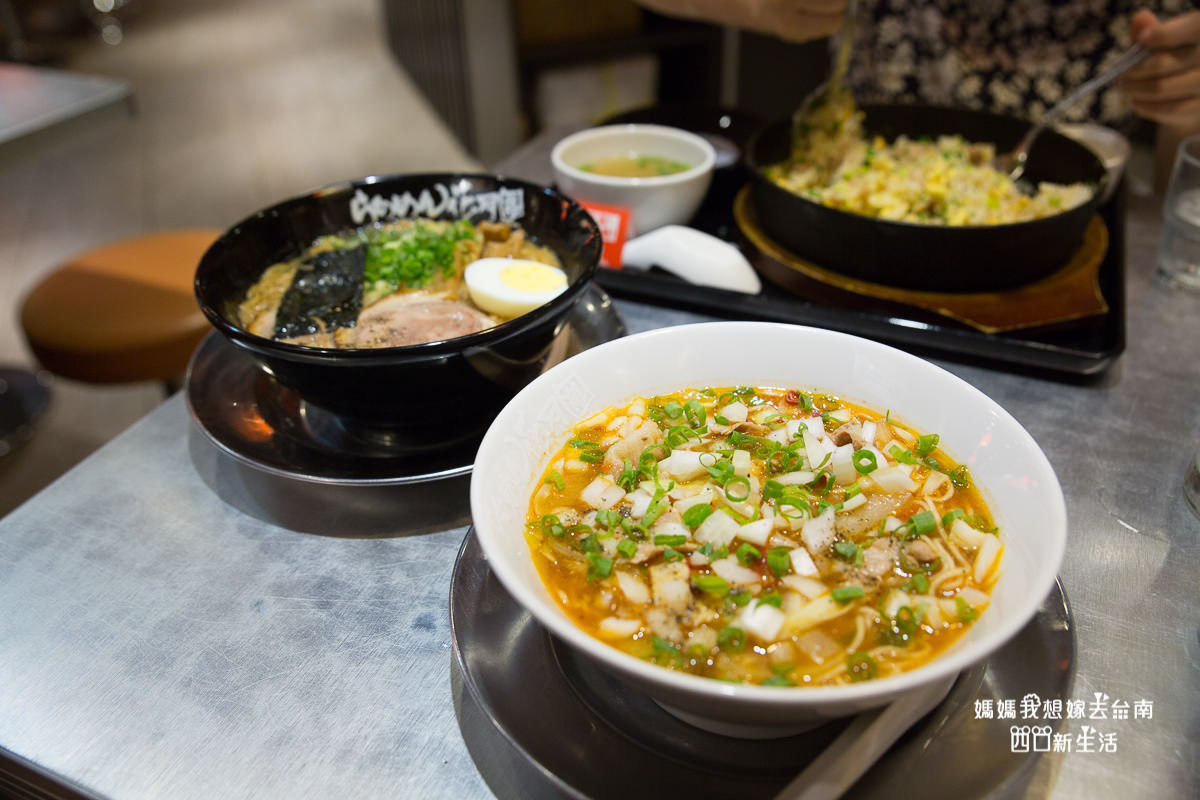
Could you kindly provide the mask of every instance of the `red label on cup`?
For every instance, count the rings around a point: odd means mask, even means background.
[[[581,206],[586,209],[596,222],[600,230],[603,243],[601,261],[601,265],[621,269],[621,253],[629,231],[630,212],[628,209],[585,202],[580,202]]]

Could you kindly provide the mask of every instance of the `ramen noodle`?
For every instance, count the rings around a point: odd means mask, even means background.
[[[577,424],[568,442],[552,457],[528,508],[526,535],[538,570],[552,597],[575,623],[592,635],[638,658],[698,675],[759,685],[834,685],[889,676],[922,665],[951,645],[987,606],[1003,548],[997,530],[967,470],[939,450],[937,434],[919,434],[887,416],[831,396],[783,389],[741,387],[689,389],[665,396],[636,398]]]

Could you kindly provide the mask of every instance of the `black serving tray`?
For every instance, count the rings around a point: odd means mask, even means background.
[[[1089,381],[1102,377],[1125,349],[1125,188],[1122,184],[1098,210],[1108,229],[1109,245],[1098,271],[1099,287],[1109,307],[1106,313],[1059,325],[1002,333],[986,333],[918,308],[856,296],[844,303],[805,300],[766,279],[761,294],[749,295],[692,284],[662,270],[637,271],[600,268],[595,280],[614,297],[696,312],[727,319],[751,319],[810,325],[875,339],[925,356],[942,357],[975,365],[1071,381]],[[733,219],[734,199],[742,183],[725,180],[715,181],[703,208],[708,210],[691,221],[693,226],[745,248]],[[742,177],[746,176],[740,163],[729,171]],[[645,112],[638,119],[617,121],[656,121]],[[1006,302],[1002,292],[995,302]]]

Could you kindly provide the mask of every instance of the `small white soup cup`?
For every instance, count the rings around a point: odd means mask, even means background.
[[[557,143],[550,154],[558,189],[575,200],[629,209],[631,213],[632,237],[669,224],[687,224],[700,205],[710,185],[716,156],[713,147],[701,136],[673,127],[644,124],[621,124],[588,129],[568,136]],[[690,165],[688,169],[675,174],[636,178],[601,175],[579,168],[595,161],[624,156],[632,157],[645,156],[660,157]]]

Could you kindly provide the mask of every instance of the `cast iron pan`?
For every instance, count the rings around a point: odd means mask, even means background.
[[[1102,161],[1087,147],[1052,130],[1043,131],[1031,151],[1025,176],[1030,182],[1089,183],[1097,187],[1092,200],[1066,212],[1038,220],[993,226],[932,226],[881,220],[830,208],[783,189],[766,177],[764,169],[787,158],[791,145],[791,122],[783,119],[760,130],[749,144],[753,204],[766,234],[799,257],[850,276],[882,284],[912,289],[954,292],[999,291],[1030,283],[1061,268],[1079,244],[1088,223],[1097,209],[1107,175]],[[864,131],[892,140],[902,133],[911,137],[959,134],[972,142],[992,142],[1000,153],[1016,145],[1031,123],[1016,118],[966,109],[909,105],[864,105]]]

